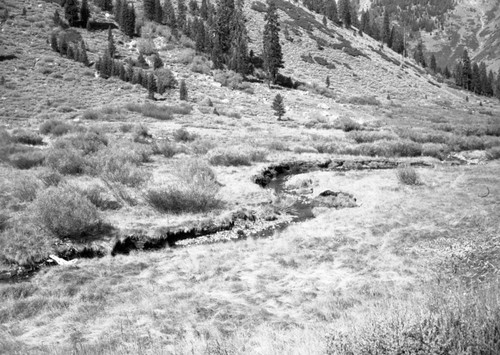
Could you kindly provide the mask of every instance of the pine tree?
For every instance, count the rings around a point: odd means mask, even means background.
[[[86,66],[90,65],[89,64],[88,56],[87,53],[85,44],[82,40],[79,53],[78,61],[82,63]]]
[[[370,16],[369,12],[365,11],[363,11],[361,17],[360,30],[365,33],[371,36],[370,21]]]
[[[123,8],[127,5],[121,0],[115,0],[114,12],[115,20],[119,25],[119,26],[123,31],[124,25],[125,9]]]
[[[189,10],[190,12],[193,16],[197,16],[199,11],[198,4],[196,0],[190,0],[189,3]]]
[[[462,56],[462,86],[467,90],[471,90],[472,71],[471,64],[467,49],[465,49]]]
[[[178,0],[177,5],[178,14],[177,17],[177,23],[180,29],[184,31],[187,21],[187,8],[185,2],[185,0]]]
[[[78,23],[78,19],[79,11],[78,4],[76,0],[65,0],[64,6],[65,16],[65,17],[68,22],[70,26],[74,26]]]
[[[274,111],[274,115],[278,117],[278,120],[281,120],[281,117],[286,113],[284,105],[283,97],[279,94],[277,94],[274,99],[273,101],[272,108]]]
[[[68,43],[64,35],[60,40],[59,46],[59,52],[61,56],[65,56],[67,55],[68,47]]]
[[[27,11],[26,7],[23,7],[22,12],[22,16],[26,16],[27,15]]]
[[[180,82],[179,92],[180,96],[180,100],[185,101],[187,101],[188,97],[188,93],[186,84],[184,79],[183,78]]]
[[[391,30],[387,43],[387,47],[389,48],[393,48],[394,41],[396,36],[396,30],[394,25],[391,29]]]
[[[162,7],[160,3],[160,0],[155,0],[154,3],[154,16],[153,20],[156,22],[161,24],[163,21],[163,12]]]
[[[383,22],[381,30],[382,42],[388,44],[389,47],[390,28],[390,25],[389,14],[387,10],[387,8],[384,12],[383,18]]]
[[[155,0],[143,0],[144,17],[148,20],[149,20],[153,21],[155,16]]]
[[[200,11],[200,15],[203,20],[208,20],[208,5],[207,1],[209,0],[202,0]]]
[[[335,0],[327,0],[325,4],[325,13],[326,17],[336,24],[338,24],[339,20],[338,19],[338,12],[337,5]]]
[[[219,0],[216,13],[215,26],[215,32],[219,42],[220,49],[223,55],[225,55],[229,52],[231,45],[231,34],[232,30],[231,26],[233,23],[233,19],[235,8],[234,0]]]
[[[220,41],[220,37],[218,33],[215,33],[215,37],[213,41],[212,51],[211,52],[211,59],[213,64],[213,68],[216,69],[223,69],[224,59],[221,45]]]
[[[89,20],[90,16],[90,12],[88,4],[88,0],[82,0],[82,2],[80,10],[80,16],[81,26],[82,28],[86,28],[88,20]]]
[[[331,83],[330,82],[330,76],[327,76],[326,79],[325,84],[326,82],[326,87],[329,88]]]
[[[52,17],[54,25],[57,26],[62,26],[62,22],[59,11],[57,10],[55,10],[53,17]]]
[[[248,35],[245,23],[246,22],[243,11],[243,0],[237,0],[234,11],[231,26],[232,29],[231,36],[230,59],[228,65],[230,69],[243,75],[247,74],[248,70]]]
[[[164,19],[167,25],[171,27],[172,29],[176,29],[177,27],[177,20],[173,6],[171,0],[165,0],[163,9],[163,13]]]
[[[120,80],[125,81],[127,81],[126,72],[125,66],[121,63],[120,62],[119,69],[119,76]]]
[[[435,74],[437,71],[437,66],[436,59],[434,54],[431,55],[430,64],[430,68]]]
[[[76,55],[76,52],[72,44],[69,44],[67,50],[67,58],[70,59],[74,60]]]
[[[445,66],[445,68],[443,72],[444,77],[448,79],[451,77],[451,74],[449,70],[448,66]]]
[[[350,11],[351,23],[350,25],[355,27],[358,28],[359,28],[360,22],[359,24],[358,12],[354,2],[351,3]]]
[[[133,80],[134,75],[134,71],[132,66],[128,64],[127,66],[126,64],[126,79],[128,82],[132,82]]]
[[[203,21],[199,20],[201,21],[196,20],[195,25],[196,28],[195,33],[196,51],[199,53],[204,52],[206,48],[205,49],[206,37],[206,33],[205,27]]]
[[[495,83],[493,71],[491,70],[490,69],[488,76],[487,94],[489,97],[494,96],[494,83]]]
[[[59,52],[59,49],[57,40],[57,36],[55,32],[54,32],[52,33],[51,34],[50,41],[52,50],[56,51],[54,52]]]
[[[114,58],[116,50],[116,47],[114,43],[114,40],[111,27],[109,27],[108,32],[108,51],[111,57]]]
[[[417,48],[415,49],[414,56],[414,60],[423,67],[425,68],[427,65],[425,59],[423,50],[424,46],[422,42],[420,42],[417,44]]]
[[[108,50],[106,50],[103,57],[101,59],[100,57],[99,67],[99,71],[102,77],[106,79],[110,77],[111,77],[113,69],[113,60]]]
[[[342,21],[345,28],[350,28],[351,24],[351,5],[349,0],[339,0],[338,8],[339,10],[340,17]]]
[[[130,37],[133,37],[135,33],[135,22],[136,18],[135,11],[133,4],[131,5],[124,5],[122,9],[123,24],[123,30],[126,35]]]
[[[151,72],[147,77],[147,82],[148,98],[152,100],[154,100],[154,95],[157,90],[157,87],[154,75]]]
[[[273,84],[277,82],[276,81],[279,69],[284,67],[282,51],[279,38],[280,24],[279,26],[276,4],[271,0],[268,6],[267,12],[265,16],[265,22],[263,37],[263,52],[264,68]]]
[[[488,73],[486,68],[486,64],[482,61],[479,66],[480,83],[482,95],[486,95],[487,96],[489,92],[489,86]]]
[[[496,80],[495,90],[495,95],[500,101],[500,70],[499,68]]]
[[[165,65],[159,56],[160,55],[155,54],[153,57],[153,69],[158,69],[163,67]]]
[[[146,62],[144,57],[141,51],[138,56],[137,63],[138,66],[142,68],[147,68],[148,66],[147,62]]]
[[[471,84],[471,88],[470,90],[477,94],[482,94],[481,80],[480,75],[480,71],[479,66],[475,61],[472,66]]]
[[[462,62],[458,62],[455,67],[454,74],[456,86],[464,87],[463,72],[463,67]]]

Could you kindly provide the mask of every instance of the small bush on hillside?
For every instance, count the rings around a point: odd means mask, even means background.
[[[69,186],[63,186],[61,187],[50,187],[41,193],[33,203],[32,209],[33,215],[38,224],[46,229],[56,236],[61,238],[70,237],[80,237],[94,233],[101,223],[96,207],[86,198]]]
[[[340,117],[334,121],[334,126],[336,129],[340,129],[344,131],[344,132],[348,132],[356,130],[361,130],[362,128],[360,124],[348,117]]]
[[[54,170],[45,168],[42,169],[42,170],[37,173],[37,178],[41,180],[46,187],[54,186],[58,186],[63,180],[63,176],[58,172]]]
[[[86,165],[86,160],[83,156],[81,152],[73,148],[51,148],[46,152],[45,161],[45,165],[50,168],[64,175],[74,175],[83,173]]]
[[[450,153],[450,151],[449,147],[445,144],[428,143],[424,143],[422,146],[422,155],[424,156],[428,156],[436,158],[442,160],[444,160],[446,156]]]
[[[22,202],[30,202],[34,200],[41,189],[41,183],[35,178],[31,176],[20,176],[13,182],[12,187],[12,195],[18,200]]]
[[[13,139],[17,142],[23,144],[36,146],[34,145],[43,145],[43,138],[37,134],[33,132],[26,131],[22,130],[24,131],[15,132],[13,136]]]
[[[195,134],[191,133],[187,130],[185,128],[181,128],[175,131],[174,130],[173,136],[174,140],[178,142],[189,142],[194,141],[197,137]]]
[[[241,147],[235,147],[231,148],[217,148],[213,150],[208,153],[208,158],[209,162],[213,165],[220,166],[233,166],[250,165],[254,161],[264,161],[267,155],[267,154],[264,150],[254,149],[245,149]]]
[[[131,104],[126,105],[127,110],[134,112],[139,113],[147,117],[150,117],[162,120],[169,120],[173,119],[173,115],[171,111],[166,107],[157,106],[151,103],[139,104]]]
[[[183,212],[203,212],[218,207],[221,202],[216,196],[221,186],[217,182],[213,171],[207,164],[199,160],[194,159],[180,163],[175,170],[175,174],[178,180],[168,185],[152,187],[145,192],[145,198],[151,206],[160,212],[182,213]]]
[[[111,200],[106,197],[106,189],[99,185],[93,185],[83,189],[79,189],[80,194],[88,199],[93,205],[101,210],[115,210],[121,207],[119,203],[115,200]]]
[[[271,142],[267,145],[270,150],[283,151],[289,151],[290,149],[284,142],[277,140]]]
[[[183,64],[187,65],[193,62],[195,57],[195,52],[191,49],[184,49],[179,55],[177,59],[178,62]]]
[[[144,56],[156,54],[158,53],[158,51],[155,45],[153,40],[149,38],[141,38],[137,40],[137,46],[139,53],[143,55]]]
[[[361,105],[367,105],[380,106],[381,104],[382,103],[373,96],[362,97],[360,96],[356,96],[348,99],[348,103],[352,104]]]
[[[10,218],[10,216],[2,212],[0,214],[0,232],[2,232],[4,230],[8,227],[8,222]]]
[[[9,161],[11,165],[19,169],[30,169],[34,167],[39,166],[43,164],[45,159],[45,155],[42,151],[36,150],[31,150],[33,151],[15,153],[9,156]]]
[[[86,120],[94,120],[92,121],[98,120],[102,118],[102,116],[100,112],[94,109],[89,109],[91,110],[87,110],[82,114],[82,118]]]
[[[53,148],[58,149],[75,149],[82,152],[85,156],[86,155],[94,153],[108,145],[108,140],[105,134],[96,130],[91,131],[83,132],[73,135],[66,137],[58,138],[54,143]]]
[[[202,74],[209,75],[211,72],[210,64],[208,60],[204,57],[202,56],[195,56],[192,61],[191,67],[191,71]]]
[[[60,136],[70,132],[72,128],[69,124],[63,122],[55,119],[50,119],[42,124],[40,127],[40,133],[45,134],[52,134],[56,136]]]
[[[398,132],[399,137],[405,139],[409,139],[415,142],[420,143],[446,143],[448,139],[448,135],[441,133],[443,132],[431,131],[427,131],[411,129],[405,129]]]
[[[351,139],[352,139],[357,143],[361,143],[374,142],[378,140],[394,140],[398,138],[396,135],[391,132],[385,131],[352,131],[346,136]]]
[[[180,153],[186,153],[187,151],[186,147],[177,144],[172,142],[167,141],[163,141],[161,142],[156,144],[155,149],[156,152],[168,158],[170,158]]]
[[[194,154],[201,155],[203,155],[207,153],[211,150],[216,146],[214,142],[210,140],[204,139],[198,139],[193,142],[192,142],[190,146]]]
[[[498,147],[494,147],[487,150],[486,153],[487,159],[490,160],[500,159],[500,147],[496,146]]]
[[[214,80],[219,83],[223,86],[233,89],[239,89],[241,84],[242,84],[243,78],[240,74],[232,71],[227,71],[217,70],[215,71],[214,72]]]
[[[420,179],[416,171],[413,167],[405,165],[403,166],[398,167],[397,171],[397,175],[398,179],[402,184],[409,185],[420,185],[421,183]]]

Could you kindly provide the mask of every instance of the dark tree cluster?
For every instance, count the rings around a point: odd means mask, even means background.
[[[136,15],[134,5],[133,3],[130,3],[126,0],[116,0],[115,2],[114,13],[116,22],[118,23],[120,28],[127,36],[132,37],[134,36],[135,32]]]
[[[476,94],[490,97],[495,96],[500,99],[500,69],[497,75],[494,74],[492,70],[488,71],[484,62],[479,63],[471,61],[467,50],[464,50],[461,60],[457,63],[453,74],[454,76],[456,85],[461,87]]]
[[[108,11],[108,12],[112,11],[113,7],[113,5],[112,0],[94,0],[95,4],[99,7],[104,11]]]
[[[50,44],[52,49],[56,52],[60,53],[60,55],[68,58],[82,63],[86,66],[90,65],[89,64],[86,46],[82,40],[80,43],[68,43],[65,37],[63,36],[58,40],[56,33],[52,33],[50,39]]]
[[[60,3],[64,10],[64,15],[66,20],[69,25],[73,27],[80,26],[85,28],[90,18],[90,11],[88,3],[88,0],[82,0],[80,6],[77,0],[64,0]],[[65,27],[62,21],[58,12],[56,10],[56,14],[54,16],[54,23],[59,26]]]

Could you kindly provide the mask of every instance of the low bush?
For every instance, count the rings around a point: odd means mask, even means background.
[[[33,201],[36,197],[38,193],[42,188],[41,184],[39,180],[31,176],[18,176],[12,183],[12,196],[16,198],[19,202],[29,202]]]
[[[228,117],[237,119],[241,119],[241,113],[235,110],[231,109],[227,109],[219,108],[217,112],[221,115]]]
[[[51,148],[46,152],[45,161],[45,165],[50,168],[64,175],[75,175],[83,173],[87,163],[81,152],[73,148]]]
[[[121,208],[119,202],[106,196],[106,189],[99,185],[93,185],[83,189],[79,189],[80,194],[85,197],[96,207],[101,210],[115,210]]]
[[[396,174],[398,179],[402,184],[409,185],[420,185],[421,183],[420,179],[416,171],[413,167],[405,165],[403,166],[398,167]]]
[[[348,132],[356,130],[360,130],[363,128],[362,127],[359,123],[348,117],[340,117],[334,121],[333,124],[336,129],[340,129],[344,131],[344,132]]]
[[[189,104],[185,103],[181,103],[183,104],[172,106],[165,106],[165,108],[174,114],[187,115],[191,113],[192,109],[192,108]]]
[[[240,89],[241,83],[242,85],[243,78],[240,74],[232,71],[228,71],[216,70],[214,72],[214,80],[219,83],[223,86],[233,89]]]
[[[222,203],[216,196],[221,186],[217,182],[213,171],[207,164],[199,160],[193,159],[179,164],[176,168],[174,173],[178,180],[168,185],[152,187],[146,190],[145,195],[146,201],[155,209],[163,213],[168,212],[172,213],[193,212],[203,212],[217,207]]]
[[[96,207],[92,203],[73,188],[66,186],[60,187],[49,187],[39,195],[33,203],[32,210],[34,218],[38,224],[56,236],[61,238],[72,237],[80,237],[92,234],[97,230],[101,223]]]
[[[392,141],[382,140],[371,143],[364,143],[353,146],[340,148],[338,152],[340,154],[373,156],[392,157],[412,157],[421,156],[422,152],[422,145],[412,141],[406,140]]]
[[[171,111],[167,107],[163,107],[155,105],[151,103],[139,104],[130,103],[126,105],[126,109],[130,111],[142,114],[143,116],[155,118],[161,120],[169,120],[173,119],[173,115]]]
[[[259,161],[264,161],[267,155],[266,151],[259,149],[250,149],[242,147],[234,147],[230,148],[217,148],[213,150],[208,153],[208,158],[209,162],[213,165],[220,166],[232,166],[251,165],[252,162]]]
[[[201,56],[196,56],[192,59],[191,70],[193,72],[208,75],[211,73],[210,63],[209,62],[205,57]]]
[[[14,133],[13,138],[15,141],[22,144],[31,145],[35,146],[36,145],[43,145],[43,137],[42,137],[37,134],[36,133],[22,130],[23,131],[16,132]]]
[[[89,109],[91,110],[87,110],[82,114],[82,118],[86,120],[91,120],[93,121],[98,120],[102,118],[102,114],[98,111],[94,109]]]
[[[41,180],[46,187],[53,186],[58,186],[63,180],[63,176],[58,172],[54,170],[46,168],[44,168],[38,172],[36,176],[40,180]]]
[[[214,142],[212,140],[204,139],[198,139],[196,140],[190,144],[190,147],[193,153],[198,155],[202,155],[206,154],[216,146]]]
[[[19,169],[30,169],[34,167],[39,166],[43,164],[45,159],[45,155],[42,151],[36,150],[31,150],[33,151],[21,152],[12,154],[9,158],[9,161],[11,165]]]
[[[446,156],[450,153],[450,149],[449,148],[446,144],[428,143],[424,143],[422,146],[422,155],[424,156],[428,156],[436,158],[442,160],[444,160]]]
[[[497,147],[493,147],[487,150],[486,153],[487,159],[490,160],[500,159],[500,148],[498,145]]]
[[[92,154],[105,147],[108,145],[108,139],[105,134],[97,130],[90,130],[90,131],[78,133],[78,134],[65,137],[59,138],[54,142],[53,148],[58,149],[74,149],[80,151],[85,155]]]
[[[268,149],[278,151],[289,151],[290,149],[288,145],[287,146],[284,142],[277,140],[275,140],[267,144]]]
[[[347,101],[348,103],[358,105],[367,105],[380,106],[381,104],[382,103],[373,96],[368,96],[364,97],[360,96],[356,96],[354,97],[350,97]]]
[[[162,142],[156,144],[154,149],[158,154],[162,154],[164,156],[168,158],[170,158],[180,153],[186,153],[187,151],[186,147],[172,142],[166,141],[160,141]]]
[[[42,124],[39,129],[41,134],[52,134],[56,136],[61,136],[68,133],[72,130],[72,126],[68,124],[58,120],[54,119],[50,119]]]
[[[399,137],[405,139],[409,139],[415,142],[420,143],[438,143],[443,144],[447,142],[449,135],[441,132],[436,131],[432,130],[403,129],[398,132]]]
[[[174,130],[173,136],[174,140],[178,142],[189,142],[194,141],[197,137],[195,134],[191,133],[187,130],[185,128],[181,128],[175,131]]]
[[[194,62],[195,55],[195,51],[189,48],[182,50],[178,55],[176,59],[177,62],[187,65],[190,64]]]
[[[352,139],[357,143],[361,143],[374,142],[380,140],[394,140],[398,138],[394,133],[386,131],[352,131],[346,136],[351,139]]]
[[[447,142],[448,146],[454,151],[475,150],[483,150],[485,147],[485,142],[483,138],[476,136],[458,136],[455,135],[448,137]]]

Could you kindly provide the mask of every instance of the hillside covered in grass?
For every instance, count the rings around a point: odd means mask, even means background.
[[[0,5],[2,39],[0,61],[0,353],[291,354],[444,353],[496,353],[500,352],[498,275],[499,269],[500,107],[498,100],[457,89],[451,80],[443,80],[353,28],[345,28],[298,3],[276,0],[283,65],[275,77],[269,75],[263,43],[270,4],[258,1],[239,2],[248,38],[243,74],[230,48],[219,59],[212,40],[189,31],[218,23],[203,17],[202,5],[216,9],[220,4],[187,3],[184,27],[170,15],[149,19],[147,1],[129,2],[126,12],[109,9],[107,1],[89,1],[89,19],[84,27],[79,14],[70,28],[65,9],[60,1],[8,0]],[[179,3],[160,3],[179,17]],[[135,13],[134,26],[130,26],[124,13]]]

